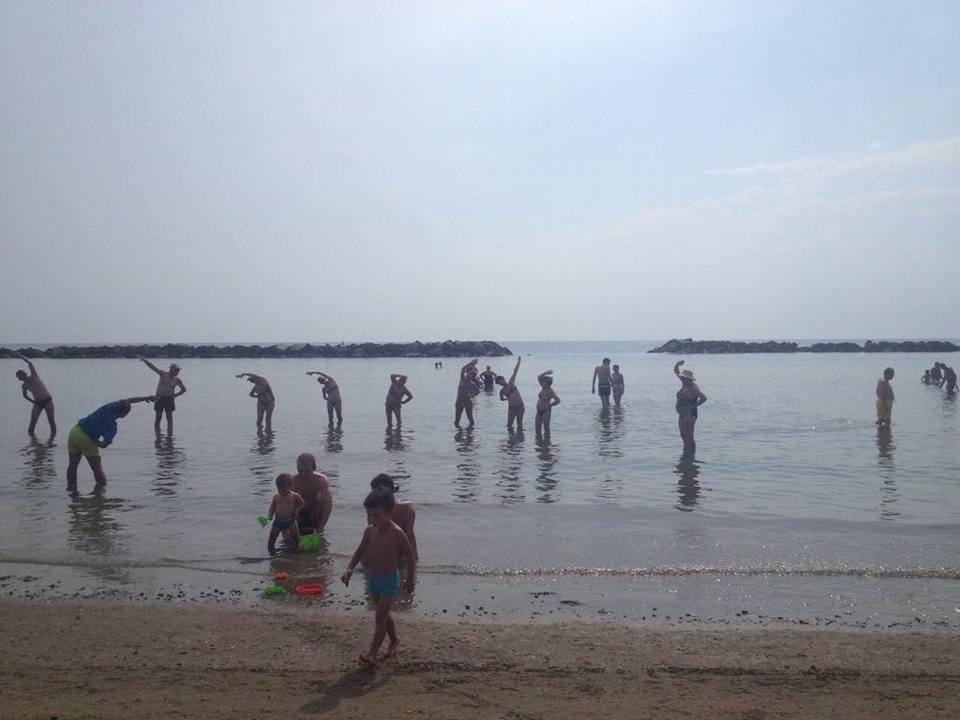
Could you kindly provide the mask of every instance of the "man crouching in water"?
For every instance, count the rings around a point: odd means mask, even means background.
[[[294,476],[292,490],[303,498],[304,506],[300,512],[298,522],[301,534],[318,533],[323,532],[332,511],[333,501],[328,478],[318,471],[315,456],[309,453],[303,453],[297,457],[297,474]]]

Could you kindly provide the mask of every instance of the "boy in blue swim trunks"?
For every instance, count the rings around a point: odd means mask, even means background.
[[[278,536],[282,533],[287,548],[295,552],[299,549],[299,529],[297,520],[300,512],[304,506],[304,499],[297,493],[292,491],[293,477],[289,474],[284,473],[277,476],[276,485],[278,492],[273,499],[268,514],[268,518],[273,519],[268,541],[268,551],[272,554],[276,552],[275,544]]]
[[[416,557],[404,531],[390,519],[395,502],[392,494],[374,491],[369,494],[364,502],[369,524],[358,547],[341,579],[344,584],[348,585],[354,569],[362,560],[368,569],[369,589],[376,603],[376,625],[369,652],[360,656],[360,662],[371,667],[376,664],[378,652],[386,635],[391,639],[385,658],[395,656],[399,644],[394,622],[390,614],[393,604],[400,592],[400,576],[399,567],[401,559],[405,559],[408,571],[406,591],[412,594],[415,584]]]

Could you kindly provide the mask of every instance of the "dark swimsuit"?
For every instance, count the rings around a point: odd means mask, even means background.
[[[39,401],[33,400],[33,404],[39,406],[42,410],[46,408],[48,404],[52,401],[52,396],[49,396],[43,400]]]
[[[680,416],[688,416],[698,418],[698,395],[692,397],[686,396],[682,396],[684,389],[682,389],[677,392],[676,410]]]
[[[258,391],[257,398],[258,404],[262,406],[268,406],[276,401],[269,383],[263,383]]]

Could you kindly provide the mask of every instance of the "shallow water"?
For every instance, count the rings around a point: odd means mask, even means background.
[[[12,375],[19,362],[0,361],[9,379],[0,388],[0,555],[6,593],[192,599],[227,596],[246,603],[278,566],[299,577],[329,581],[340,574],[363,529],[362,501],[372,475],[385,471],[398,477],[401,497],[417,502],[422,582],[414,606],[424,614],[477,613],[471,595],[492,594],[483,617],[533,617],[543,613],[649,618],[652,614],[736,621],[763,616],[861,626],[960,627],[958,542],[960,538],[960,401],[917,381],[936,358],[923,355],[742,355],[687,358],[709,400],[700,412],[697,459],[682,461],[673,402],[672,356],[648,355],[646,343],[507,343],[524,356],[519,385],[528,406],[525,435],[507,434],[504,408],[495,396],[479,396],[476,429],[457,431],[452,424],[459,361],[435,371],[432,360],[184,360],[183,378],[190,392],[179,402],[174,436],[154,438],[150,407],[136,406],[103,458],[110,482],[106,497],[70,499],[65,493],[66,435],[75,420],[110,399],[153,392],[154,375],[136,361],[38,361],[38,368],[55,396],[61,434],[53,444],[29,442],[24,430],[29,409]],[[297,453],[313,451],[333,484],[336,504],[321,556],[268,558],[256,516],[266,512],[278,472],[292,471]],[[628,384],[623,409],[603,415],[590,391],[592,368],[606,354],[622,366]],[[537,372],[552,367],[562,404],[554,411],[551,442],[538,442],[532,431]],[[248,384],[233,377],[243,370],[268,376],[278,399],[273,435],[257,434]],[[402,432],[384,433],[383,401],[390,371],[407,373],[415,399],[405,409]],[[328,430],[319,384],[303,375],[310,368],[336,376],[344,394],[345,420],[342,432]],[[894,423],[888,434],[873,426],[875,380],[886,365],[896,367]],[[360,591],[330,588],[328,603],[354,603]],[[512,358],[489,359],[496,370],[509,373]],[[80,489],[93,489],[89,469],[81,466]]]

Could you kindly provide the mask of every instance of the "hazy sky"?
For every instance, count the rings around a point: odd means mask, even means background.
[[[942,2],[502,2],[56,2],[0,0],[0,341],[230,341],[483,338],[502,339],[654,339],[672,337],[940,337],[960,334],[960,2]]]

